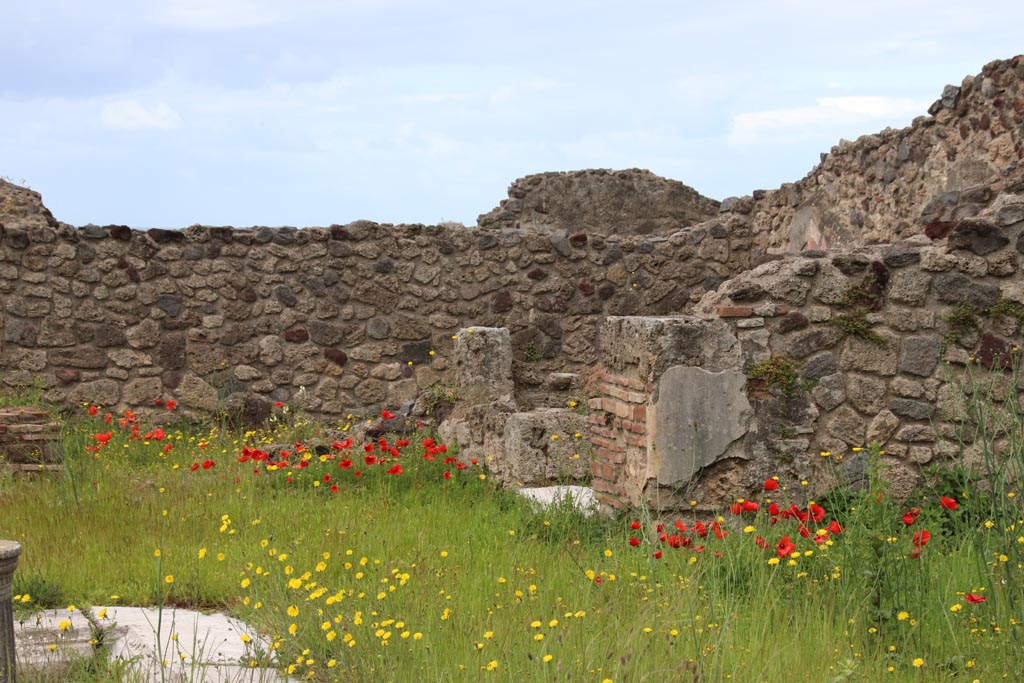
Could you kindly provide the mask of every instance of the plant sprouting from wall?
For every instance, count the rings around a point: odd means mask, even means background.
[[[754,364],[746,371],[747,377],[764,382],[768,389],[778,389],[781,394],[787,398],[795,395],[799,391],[807,388],[800,380],[800,363],[788,355],[782,355],[775,355]]]

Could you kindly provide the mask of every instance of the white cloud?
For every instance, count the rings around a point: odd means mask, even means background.
[[[278,17],[270,8],[267,3],[257,0],[172,0],[164,10],[155,17],[159,23],[188,29],[209,30],[234,29],[270,25],[277,21]]]
[[[730,140],[733,145],[760,141],[767,137],[788,139],[826,132],[837,127],[864,124],[874,121],[907,118],[923,113],[929,104],[908,99],[878,96],[821,97],[814,106],[783,108],[741,113],[734,116]]]
[[[166,103],[162,102],[148,108],[135,100],[119,100],[107,103],[102,107],[101,120],[104,127],[117,130],[172,130],[181,126],[181,119],[175,110]]]

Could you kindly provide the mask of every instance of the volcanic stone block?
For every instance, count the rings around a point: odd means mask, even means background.
[[[914,336],[904,339],[899,361],[899,371],[925,377],[931,375],[938,363],[942,347],[942,340],[939,336],[930,335],[926,336]]]

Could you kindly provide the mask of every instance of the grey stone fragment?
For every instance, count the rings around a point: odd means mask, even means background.
[[[890,300],[915,306],[922,305],[925,301],[930,288],[931,276],[927,272],[916,269],[901,269],[892,274],[888,295]]]
[[[885,407],[885,392],[886,386],[885,381],[878,377],[871,375],[864,375],[849,373],[846,377],[846,393],[849,403],[858,410],[865,413],[876,413]]]
[[[867,444],[875,442],[883,445],[889,440],[900,424],[900,420],[895,414],[888,410],[881,410],[871,421],[867,430]]]
[[[882,253],[883,263],[890,268],[901,268],[921,262],[919,249],[896,246],[891,246],[884,249]]]
[[[887,376],[896,374],[897,368],[897,356],[899,345],[899,339],[893,335],[885,333],[880,333],[885,345],[881,345],[855,337],[848,338],[840,358],[840,367],[845,370],[853,370],[872,373]]]
[[[993,220],[997,225],[1004,226],[1008,226],[1019,222],[1024,221],[1024,195],[1004,195],[997,197],[992,207],[994,213]]]
[[[564,409],[550,408],[511,414],[506,422],[502,440],[503,448],[488,465],[504,484],[512,486],[537,486],[559,481],[580,481],[589,477],[591,465],[589,454],[579,448],[579,442],[571,436],[586,431],[586,417]],[[562,437],[554,441],[551,435]]]
[[[217,390],[204,380],[193,373],[186,371],[174,394],[183,406],[208,412],[214,412],[218,409],[219,397]]]
[[[931,442],[935,441],[935,432],[929,425],[917,424],[908,424],[897,430],[895,438],[901,441],[920,442]]]
[[[1009,244],[1009,239],[1003,229],[986,220],[978,219],[968,219],[960,222],[953,230],[948,237],[947,242],[950,247],[957,249],[966,249],[977,255],[985,255],[998,250]]]
[[[49,362],[54,365],[84,369],[97,369],[104,368],[108,361],[107,354],[101,349],[88,346],[55,349],[48,352]]]
[[[846,399],[846,393],[843,378],[840,373],[835,373],[830,375],[823,377],[815,384],[811,391],[812,396],[820,408],[825,411],[829,411],[843,403]]]
[[[848,445],[856,447],[864,445],[865,427],[865,422],[853,409],[847,406],[841,406],[834,411],[830,417],[827,427],[828,433],[844,442]]]
[[[459,330],[455,337],[454,357],[456,380],[461,400],[471,405],[513,402],[514,388],[512,374],[512,364],[513,354],[510,334],[506,328],[473,327]]]
[[[161,398],[163,393],[163,385],[160,377],[149,377],[145,378],[138,378],[127,382],[124,386],[122,397],[123,402],[130,405],[139,405],[152,406],[155,399]]]
[[[1000,295],[999,287],[995,285],[976,282],[972,279],[962,274],[954,272],[947,272],[936,275],[932,282],[932,290],[937,299],[942,302],[957,305],[967,304],[972,305],[979,309],[989,308],[998,302]]]
[[[895,398],[890,400],[889,405],[889,410],[893,413],[899,416],[907,419],[924,421],[930,419],[934,411],[934,406],[927,402],[918,400],[901,398]]]
[[[258,356],[261,362],[269,367],[277,366],[284,358],[284,343],[280,336],[272,335],[268,335],[259,340],[257,346]]]
[[[180,313],[183,302],[183,296],[174,294],[163,294],[156,297],[155,304],[158,308],[170,317],[175,317]]]
[[[827,375],[834,373],[838,370],[838,365],[833,354],[825,352],[814,356],[806,361],[802,367],[802,373],[805,379],[810,380],[817,380]]]
[[[390,335],[390,325],[387,319],[383,318],[371,318],[366,325],[366,333],[369,338],[378,340],[385,339]]]
[[[899,371],[923,377],[931,376],[938,364],[943,344],[942,340],[938,335],[910,336],[903,340],[899,362]]]
[[[654,439],[655,447],[648,464],[650,476],[655,477],[661,485],[672,485],[688,482],[703,468],[729,455],[731,446],[746,433],[754,413],[745,392],[747,378],[743,373],[735,371],[710,372],[698,367],[673,366],[667,369],[660,379],[655,399]]]
[[[784,352],[796,358],[803,358],[816,352],[832,348],[841,340],[842,334],[837,328],[828,326],[820,326],[798,332],[786,338],[784,342],[785,346]]]
[[[113,406],[119,404],[121,393],[121,383],[112,379],[101,379],[82,383],[67,393],[67,401],[73,405],[89,402],[106,406]]]

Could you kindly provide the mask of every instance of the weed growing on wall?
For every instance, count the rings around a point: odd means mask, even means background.
[[[768,358],[758,362],[749,367],[746,373],[747,377],[764,382],[768,390],[777,389],[784,397],[793,397],[798,391],[807,389],[800,381],[800,363],[788,355],[774,355]]]

